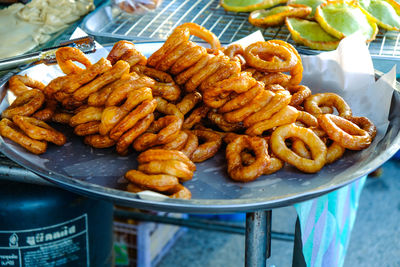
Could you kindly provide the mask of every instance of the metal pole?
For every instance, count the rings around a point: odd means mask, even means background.
[[[245,267],[266,267],[266,259],[270,256],[271,233],[271,225],[272,211],[270,210],[268,211],[261,211],[251,212],[246,214],[246,226],[245,249]]]

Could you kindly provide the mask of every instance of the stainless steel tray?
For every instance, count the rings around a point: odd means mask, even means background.
[[[237,183],[229,179],[226,173],[226,165],[223,151],[205,162],[198,164],[194,179],[185,183],[192,193],[192,201],[154,198],[150,196],[130,193],[125,191],[126,182],[123,176],[127,170],[136,168],[136,154],[132,154],[126,157],[121,157],[112,149],[94,149],[84,145],[81,138],[73,134],[71,129],[65,126],[53,125],[67,135],[68,143],[61,147],[50,145],[46,153],[39,156],[31,154],[11,141],[0,137],[0,151],[10,159],[47,180],[63,188],[92,197],[110,200],[118,204],[145,209],[150,209],[175,212],[200,213],[213,213],[251,211],[261,209],[270,209],[288,205],[315,197],[343,186],[363,176],[376,169],[400,149],[400,94],[396,89],[393,94],[389,118],[389,125],[385,133],[379,133],[383,136],[380,142],[377,138],[368,149],[357,152],[347,151],[339,161],[326,166],[319,172],[315,174],[307,174],[299,172],[295,168],[288,166],[274,174],[260,177],[255,181],[248,183]],[[0,107],[0,113],[8,106],[8,96],[6,84],[0,84],[0,93],[2,97]],[[136,48],[143,53],[155,50],[162,44],[158,43],[137,44]],[[399,83],[395,85],[400,89]]]
[[[282,39],[296,46],[300,53],[307,54],[316,54],[320,52],[294,43],[286,26],[276,27],[270,27],[265,29],[256,27],[248,22],[248,17],[249,13],[237,13],[225,11],[219,4],[219,0],[172,0],[163,2],[155,11],[140,15],[127,15],[123,13],[118,13],[112,12],[111,4],[107,3],[97,9],[86,17],[82,23],[82,28],[89,34],[98,36],[139,41],[140,40],[165,40],[176,26],[186,22],[194,22],[203,26],[215,33],[221,41],[221,43],[230,43],[246,36],[260,29],[265,39]],[[400,59],[400,32],[388,31],[381,29],[375,40],[369,44],[370,53],[373,58],[382,59]]]

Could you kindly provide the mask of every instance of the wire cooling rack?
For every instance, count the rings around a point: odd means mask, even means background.
[[[94,12],[87,16],[81,25],[87,33],[98,36],[132,40],[154,41],[165,40],[176,26],[186,22],[194,22],[203,26],[210,30],[217,35],[222,43],[230,43],[258,30],[260,30],[266,40],[273,39],[282,39],[296,46],[299,51],[304,54],[315,54],[320,52],[294,43],[286,26],[263,28],[259,28],[254,26],[248,22],[248,13],[237,13],[225,11],[219,4],[219,0],[164,0],[160,6],[155,10],[141,15],[130,15],[120,12],[109,3],[99,8]],[[400,47],[399,40],[400,36],[399,32],[381,30],[374,41],[369,44],[370,53],[372,57],[377,58],[400,59]]]

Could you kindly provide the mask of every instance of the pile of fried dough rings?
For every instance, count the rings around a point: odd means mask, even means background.
[[[204,161],[214,156],[225,142],[226,150],[227,172],[234,181],[249,182],[264,174],[270,174],[282,168],[285,162],[306,173],[316,173],[325,165],[333,162],[342,156],[346,149],[359,150],[368,148],[376,134],[376,127],[367,117],[355,117],[347,103],[338,95],[331,93],[313,94],[308,87],[301,85],[303,66],[298,52],[288,43],[278,40],[255,42],[244,49],[239,45],[233,45],[223,48],[215,35],[203,27],[193,23],[185,23],[175,29],[163,46],[147,59],[129,41],[118,41],[107,56],[92,64],[80,50],[69,47],[60,48],[56,54],[58,65],[66,75],[56,78],[46,85],[29,77],[17,75],[10,79],[9,88],[18,98],[3,112],[0,124],[0,135],[14,141],[35,154],[46,152],[47,141],[62,146],[66,141],[65,136],[46,123],[51,122],[67,124],[73,128],[76,135],[83,136],[84,143],[96,148],[114,147],[119,155],[126,155],[133,150],[138,152],[138,169],[128,171],[124,177],[130,181],[128,191],[154,190],[173,198],[189,199],[192,193],[181,184],[191,179],[196,168],[195,163]],[[205,48],[189,40],[194,35],[210,44],[211,48]],[[74,61],[81,63],[85,68],[78,67]]]

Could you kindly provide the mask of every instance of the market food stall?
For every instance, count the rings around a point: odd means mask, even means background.
[[[276,172],[247,183],[231,180],[226,173],[226,161],[223,150],[207,161],[197,164],[194,178],[183,183],[191,192],[191,200],[172,199],[146,190],[134,193],[125,190],[129,181],[123,178],[125,173],[137,167],[137,152],[126,155],[115,152],[114,147],[102,149],[89,147],[65,124],[56,128],[65,135],[68,142],[62,146],[49,146],[44,154],[34,155],[5,138],[1,138],[0,149],[4,155],[28,170],[64,189],[95,199],[110,201],[116,204],[148,210],[187,213],[221,213],[246,212],[246,266],[265,266],[270,235],[271,217],[271,210],[317,197],[349,184],[376,169],[392,156],[399,149],[399,97],[396,83],[393,87],[389,78],[374,82],[383,76],[381,72],[370,73],[357,64],[357,72],[349,72],[348,64],[341,65],[333,79],[324,79],[324,68],[319,69],[311,68],[311,63],[319,62],[321,66],[332,69],[338,60],[333,59],[334,65],[322,58],[303,57],[304,66],[303,81],[313,90],[323,93],[333,90],[339,94],[343,93],[351,106],[356,108],[358,116],[371,116],[378,129],[378,134],[369,147],[362,151],[347,151],[339,160],[320,169],[312,174],[302,172],[288,165]],[[201,24],[215,33],[222,43],[230,43],[250,34],[255,28],[248,25],[240,15],[226,12],[213,1],[202,4],[200,0],[195,6],[187,2],[172,1],[162,3],[159,8],[160,12],[148,14],[138,17],[127,17],[123,14],[110,18],[111,7],[107,4],[99,7],[84,19],[81,26],[87,33],[98,36],[99,41],[118,39],[128,39],[135,40],[135,49],[148,58],[164,45],[164,41],[154,41],[153,39],[166,39],[179,25],[188,20]],[[379,112],[367,105],[364,98],[361,104],[359,99],[352,99],[353,92],[345,92],[358,83],[372,87],[369,92],[384,91],[384,101],[391,104]],[[396,50],[388,52],[383,48],[393,41],[385,33],[375,42],[370,43],[369,51],[374,58],[393,57]],[[54,72],[54,67],[39,65],[24,70],[20,74],[38,78],[38,74],[47,73],[43,82],[49,82],[61,73]],[[11,97],[5,80],[1,85],[3,99],[2,110],[7,110]],[[100,49],[88,57],[94,62],[106,56],[113,46],[106,46],[106,50]],[[263,30],[264,39],[278,38],[288,40],[278,34],[282,28],[271,34],[271,29]],[[5,175],[15,175],[15,170],[8,165],[1,169]],[[343,44],[343,49],[337,54],[338,58],[350,55]],[[297,46],[298,51],[309,54],[316,51]],[[197,4],[201,11],[190,17],[192,11],[196,10]],[[375,45],[381,47],[375,55]],[[179,12],[185,12],[183,16],[175,16]],[[365,83],[364,78],[372,83]],[[27,179],[33,178],[29,173]],[[234,27],[237,22],[240,27]],[[189,4],[191,8],[184,7]]]

